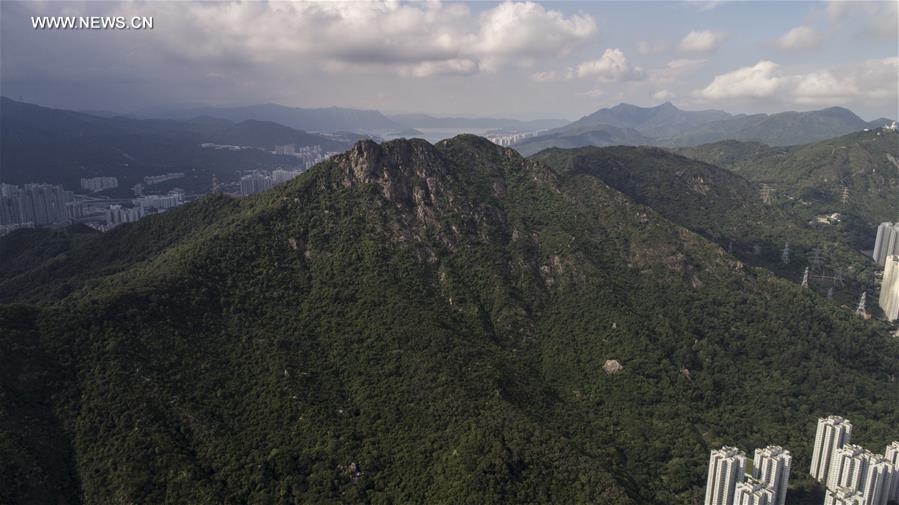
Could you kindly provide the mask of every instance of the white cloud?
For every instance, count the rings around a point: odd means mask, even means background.
[[[659,41],[652,42],[650,41],[639,41],[636,48],[639,55],[650,55],[662,53],[669,49],[669,45],[667,42]]]
[[[865,36],[871,36],[884,40],[895,41],[899,30],[899,24],[897,20],[899,16],[899,4],[896,0],[876,1],[845,1],[829,0],[827,8],[828,17],[834,26],[843,26],[852,20],[856,20],[861,23],[860,33]]]
[[[854,78],[847,76],[840,78],[836,77],[828,69],[804,75],[798,77],[796,86],[793,92],[798,103],[820,104],[825,103],[840,103],[857,95],[859,91]]]
[[[532,65],[537,58],[548,58],[566,55],[591,38],[596,32],[596,24],[592,17],[585,15],[573,15],[567,18],[558,11],[547,10],[541,5],[531,2],[520,3],[508,1],[483,13],[480,17],[480,31],[477,38],[476,51],[482,58],[486,67],[492,68],[511,61]]]
[[[706,64],[708,60],[702,59],[676,59],[668,62],[663,68],[653,69],[648,72],[650,81],[657,85],[667,85],[672,82],[680,80],[685,73],[693,71]]]
[[[805,49],[815,47],[820,44],[823,39],[822,35],[812,27],[806,26],[799,26],[792,29],[782,36],[777,39],[777,44],[781,49],[792,50]]]
[[[405,75],[421,77],[450,74],[464,75],[511,66],[529,66],[540,60],[564,56],[595,36],[596,24],[592,16],[580,14],[566,15],[532,2],[504,2],[475,16],[464,3],[409,3],[387,0],[367,2],[261,2],[199,3],[163,2],[148,4],[142,15],[151,15],[167,23],[157,23],[156,30],[168,53],[182,60],[233,65],[286,64],[297,58],[318,60],[328,69],[354,69],[387,68]]]
[[[574,78],[574,71],[571,67],[564,71],[555,71],[537,72],[531,75],[531,79],[537,82],[555,82],[559,81],[570,80]]]
[[[725,39],[727,35],[721,32],[706,30],[700,31],[692,31],[682,38],[679,46],[682,51],[691,52],[705,52],[712,51],[718,48]]]
[[[692,5],[698,10],[702,12],[712,10],[718,7],[722,3],[721,0],[688,0],[688,4]]]
[[[640,67],[631,65],[625,56],[623,52],[616,48],[605,49],[603,54],[599,59],[583,62],[577,66],[576,73],[579,78],[595,78],[600,81],[605,82],[619,82],[640,80],[645,78],[645,73]]]
[[[804,73],[789,73],[774,62],[763,60],[754,65],[716,76],[708,86],[693,93],[695,97],[711,101],[733,99],[764,100],[793,104],[816,105],[845,105],[851,102],[882,100],[896,97],[897,75],[899,71],[899,57],[877,59]]]
[[[428,61],[400,68],[402,74],[417,77],[425,77],[437,75],[471,75],[477,73],[479,69],[477,61],[472,59],[461,58],[441,61]]]
[[[698,96],[712,100],[735,98],[760,98],[773,96],[782,83],[782,78],[775,75],[779,66],[773,62],[764,60],[751,67],[744,67],[728,73],[716,76],[707,87],[697,92]]]
[[[676,59],[668,62],[666,66],[670,69],[677,70],[694,69],[707,63],[707,60],[703,59]]]
[[[654,100],[661,101],[667,101],[676,96],[671,92],[665,89],[663,89],[655,92],[652,96]]]

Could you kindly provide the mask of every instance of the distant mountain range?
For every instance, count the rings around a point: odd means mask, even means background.
[[[392,120],[404,126],[413,128],[458,129],[470,128],[475,129],[490,129],[517,132],[523,132],[562,127],[569,122],[559,119],[540,119],[527,121],[499,118],[438,117],[425,114],[399,114],[387,116]]]
[[[529,137],[517,143],[513,147],[524,155],[530,155],[547,148],[574,148],[588,146],[641,145],[653,145],[653,139],[644,135],[637,130],[629,127],[612,126],[604,124],[588,124],[576,122],[570,125],[550,131],[540,135]]]
[[[522,140],[513,147],[527,156],[547,147],[570,147],[624,145],[688,146],[727,140],[754,141],[776,146],[801,144],[815,142],[873,127],[880,127],[890,120],[883,118],[868,123],[847,109],[838,107],[806,112],[785,112],[773,114],[734,115],[718,110],[684,111],[668,102],[654,107],[643,107],[627,104],[601,109],[568,125],[551,130],[542,135]]]
[[[292,107],[275,104],[259,104],[234,107],[212,107],[164,108],[146,109],[136,114],[142,117],[176,119],[184,120],[200,116],[211,116],[236,121],[254,120],[274,122],[293,128],[309,131],[324,132],[343,131],[361,133],[400,129],[404,126],[388,118],[378,111],[334,107],[324,108],[304,108]]]
[[[678,108],[669,102],[655,107],[641,107],[623,103],[611,108],[603,108],[570,124],[565,128],[584,128],[604,125],[633,129],[648,137],[661,138],[672,136],[687,129],[691,129],[710,122],[732,118],[731,114],[719,110],[685,111]]]
[[[139,181],[143,176],[175,171],[191,174],[184,182],[208,188],[213,172],[222,177],[240,170],[295,165],[299,163],[295,158],[275,155],[258,149],[232,150],[207,149],[200,146],[204,143],[224,144],[264,148],[293,143],[299,146],[319,145],[325,151],[342,151],[360,137],[348,134],[345,138],[312,134],[272,122],[252,120],[238,122],[206,116],[183,120],[142,120],[124,117],[101,117],[83,113],[42,107],[0,97],[0,181],[10,183],[44,182],[62,184],[69,188],[78,188],[80,177],[115,176],[120,178],[120,186]]]
[[[279,123],[290,127],[309,131],[324,132],[341,131],[382,134],[410,129],[423,129],[487,130],[491,129],[518,132],[556,128],[566,125],[567,121],[559,119],[541,119],[528,121],[500,118],[442,117],[425,114],[405,114],[385,115],[375,110],[330,107],[326,108],[306,108],[292,107],[275,104],[260,104],[235,107],[198,106],[177,108],[160,108],[146,109],[135,114],[140,117],[178,119],[188,119],[200,116],[208,116],[240,121],[253,119]],[[98,115],[108,115],[106,111]]]

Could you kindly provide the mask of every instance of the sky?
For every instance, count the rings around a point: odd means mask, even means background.
[[[242,105],[269,102],[301,107],[348,107],[380,110],[386,113],[417,112],[441,115],[576,119],[599,108],[624,102],[647,106],[669,101],[687,110],[714,108],[740,114],[844,106],[866,119],[899,116],[899,46],[897,0],[878,2],[776,1],[482,2],[209,2],[0,1],[0,93],[14,99],[67,109],[130,112],[175,105]],[[102,16],[153,17],[153,29],[73,30],[33,29],[34,16]]]

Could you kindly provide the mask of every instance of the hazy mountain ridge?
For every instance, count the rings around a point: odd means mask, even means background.
[[[733,115],[719,110],[684,111],[667,102],[656,107],[641,107],[628,104],[620,104],[614,107],[601,109],[570,124],[547,132],[540,137],[539,148],[534,150],[532,139],[526,139],[515,144],[527,156],[542,148],[557,147],[566,148],[592,146],[627,145],[688,146],[726,140],[754,141],[772,145],[793,145],[820,141],[862,130],[882,120],[866,122],[847,109],[838,107],[806,112],[784,112],[773,114]],[[635,130],[639,135],[608,135],[609,131],[617,132]],[[593,130],[598,136],[598,140],[593,142]]]
[[[658,106],[652,107],[641,107],[623,103],[613,107],[601,109],[576,121],[569,126],[586,127],[590,126],[605,125],[615,126],[621,128],[632,128],[649,137],[662,138],[674,135],[686,129],[693,128],[713,121],[732,118],[732,114],[717,110],[685,111],[675,107],[670,101]]]
[[[165,120],[141,120],[123,117],[100,117],[82,113],[47,108],[2,98],[0,102],[0,162],[3,166],[2,181],[17,184],[35,182],[65,184],[67,188],[78,188],[80,177],[113,176],[121,178],[120,186],[139,182],[143,176],[176,171],[183,171],[189,176],[183,182],[208,189],[213,172],[221,176],[253,168],[268,169],[299,164],[298,160],[253,149],[234,151],[201,148],[202,143],[211,143],[270,148],[277,144],[320,145],[324,151],[344,150],[350,144],[332,137],[311,134],[274,123],[252,120],[235,123],[220,118],[194,117],[187,121]]]
[[[519,141],[512,146],[523,155],[527,156],[548,148],[556,147],[561,148],[575,148],[585,146],[640,145],[652,144],[652,140],[633,128],[622,128],[605,125],[583,125],[567,126]]]
[[[568,123],[566,120],[552,119],[520,120],[501,118],[452,117],[441,117],[424,114],[396,114],[388,116],[390,119],[407,127],[416,128],[446,128],[459,129],[463,128],[484,129],[504,130],[524,132],[560,127]]]
[[[198,116],[210,116],[222,118],[237,122],[251,120],[274,122],[296,129],[320,132],[345,131],[359,133],[368,133],[375,131],[399,129],[403,126],[385,116],[378,111],[337,107],[317,108],[301,108],[269,103],[243,106],[225,107],[206,106],[168,109],[164,108],[148,109],[137,114],[144,117],[187,119]]]
[[[877,323],[860,321],[805,290],[739,263],[720,248],[583,172],[560,172],[479,138],[463,136],[432,146],[422,141],[366,142],[271,191],[238,201],[218,195],[121,227],[36,262],[42,284],[12,294],[9,300],[44,300],[40,308],[0,306],[2,334],[30,365],[49,372],[19,378],[2,375],[1,413],[33,415],[11,407],[22,401],[50,405],[61,425],[1,422],[0,429],[23,426],[34,430],[0,448],[18,455],[0,468],[14,500],[47,481],[58,496],[83,493],[84,503],[186,501],[197,503],[293,502],[575,503],[689,505],[703,495],[708,448],[726,443],[752,448],[776,441],[792,449],[796,469],[808,464],[816,414],[839,411],[859,426],[853,439],[876,448],[890,440],[899,421],[899,388],[884,378],[899,371],[899,350]],[[66,447],[47,455],[39,445],[49,434],[70,442],[73,482],[52,480]],[[98,250],[118,251],[123,263],[113,271],[79,266]],[[791,505],[820,502],[801,475],[794,476]],[[14,275],[25,285],[33,268],[20,261]],[[42,290],[55,282],[71,283],[71,293]],[[610,358],[624,365],[616,375],[602,371]],[[0,242],[45,232],[19,230]],[[133,236],[146,236],[158,245],[134,244]],[[866,391],[869,402],[857,402],[858,390]]]

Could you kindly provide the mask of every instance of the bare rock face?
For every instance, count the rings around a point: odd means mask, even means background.
[[[603,369],[607,374],[612,375],[617,373],[621,371],[624,367],[616,360],[608,360],[603,364]]]
[[[382,194],[388,201],[407,206],[434,205],[444,189],[438,182],[453,174],[445,174],[447,164],[429,143],[419,140],[399,140],[379,145],[369,139],[357,143],[345,154],[337,157],[338,165],[343,172],[342,182],[345,187],[373,183],[379,186]]]

